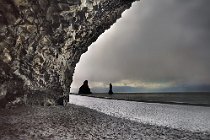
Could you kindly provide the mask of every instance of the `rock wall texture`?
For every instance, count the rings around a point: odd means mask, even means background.
[[[129,8],[134,0],[0,0],[0,81],[0,106],[4,106],[8,103],[14,102],[19,97],[24,97],[25,102],[33,104],[55,104],[61,97],[69,92],[75,67],[81,56],[96,39],[107,29],[121,17],[122,12]]]

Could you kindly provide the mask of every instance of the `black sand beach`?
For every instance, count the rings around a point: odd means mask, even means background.
[[[190,131],[173,129],[165,127],[162,127],[139,123],[124,119],[114,117],[110,116],[104,114],[87,108],[73,105],[69,104],[68,106],[64,107],[58,106],[52,107],[38,107],[40,106],[28,107],[24,106],[13,109],[6,109],[0,110],[0,140],[11,139],[16,139],[14,140],[23,139],[74,139],[79,140],[114,139],[124,140],[145,139],[170,139],[203,140],[210,140],[210,133],[192,132]]]

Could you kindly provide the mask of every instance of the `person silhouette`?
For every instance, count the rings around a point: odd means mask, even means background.
[[[109,93],[110,95],[113,94],[112,88],[112,84],[110,83],[108,95]]]
[[[89,87],[88,84],[88,80],[86,80],[82,83],[84,84],[79,88],[79,94],[91,94],[93,92],[91,92]]]

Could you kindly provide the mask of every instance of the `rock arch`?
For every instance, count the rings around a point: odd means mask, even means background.
[[[13,101],[19,97],[23,98],[24,94],[25,102],[29,104],[55,104],[58,99],[69,92],[75,67],[82,54],[87,51],[88,46],[93,42],[107,29],[121,17],[122,12],[131,7],[131,4],[136,0],[0,0],[0,6],[4,8],[0,8],[0,105],[4,107],[9,102]]]

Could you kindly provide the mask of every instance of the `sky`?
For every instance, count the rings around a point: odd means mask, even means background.
[[[73,82],[71,86],[71,92],[77,92],[84,80],[88,80],[90,88],[94,92],[108,92],[109,83],[113,83],[113,92],[159,92],[163,91],[167,92],[186,91],[210,91],[210,7],[210,0],[143,0],[133,3],[131,8],[123,13],[121,18],[107,30],[91,45],[86,53],[82,55],[79,63],[77,64],[73,78]]]

